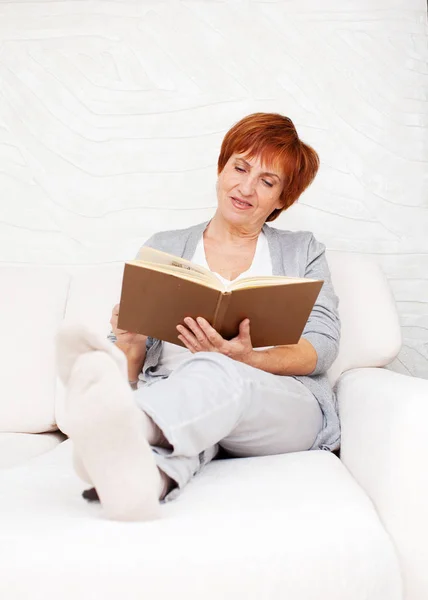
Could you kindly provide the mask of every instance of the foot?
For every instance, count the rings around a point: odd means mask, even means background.
[[[78,454],[74,445],[73,448],[72,463],[75,472],[81,480],[89,484],[93,483],[83,463],[82,458]]]
[[[125,354],[107,339],[95,333],[81,323],[73,323],[69,324],[63,324],[58,331],[56,339],[57,343],[57,366],[59,375],[64,384],[67,385],[71,372],[76,360],[80,355],[91,351],[98,350],[102,351],[109,355],[115,362],[126,381],[128,380],[127,360]]]
[[[97,490],[101,503],[109,518],[120,520],[150,520],[158,517],[160,509],[158,500],[160,477],[150,446],[145,435],[145,415],[135,405],[124,371],[122,357],[115,356],[109,342],[104,347],[104,341],[91,333],[87,336],[84,328],[78,328],[73,331],[68,325],[59,332],[57,342],[58,370],[67,388],[65,412],[67,432],[74,444],[76,454],[81,460],[90,480]],[[122,354],[118,349],[113,348],[117,353]]]

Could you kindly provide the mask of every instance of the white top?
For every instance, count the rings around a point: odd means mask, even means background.
[[[217,273],[213,272],[224,284],[230,283],[246,277],[259,276],[272,276],[272,263],[267,240],[265,235],[262,231],[258,238],[255,252],[252,264],[248,270],[242,273],[232,281],[228,280]],[[163,342],[159,365],[167,368],[172,371],[176,368],[187,358],[192,354],[188,349],[178,345],[167,342]],[[191,261],[205,268],[210,269],[206,259],[203,239],[202,235],[196,247],[194,256]]]

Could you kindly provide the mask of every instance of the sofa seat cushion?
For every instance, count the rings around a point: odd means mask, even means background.
[[[398,600],[402,598],[399,568],[393,547],[369,499],[334,455],[321,451],[245,459],[218,460],[212,463],[186,487],[178,498],[162,506],[162,520],[146,523],[122,523],[105,520],[100,504],[86,502],[80,497],[84,486],[71,469],[71,442],[67,440],[52,451],[14,469],[1,471],[0,528],[2,535],[2,576],[0,580],[0,597],[15,600],[25,598],[49,600],[126,599],[168,600],[175,598],[214,600],[270,600],[282,598],[297,600]]]
[[[27,461],[52,449],[65,439],[64,433],[57,432],[38,434],[14,433],[8,432],[0,433],[0,468],[10,468]]]

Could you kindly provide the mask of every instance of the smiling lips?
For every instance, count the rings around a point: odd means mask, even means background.
[[[252,206],[250,203],[246,202],[235,197],[231,197],[233,205],[241,210],[251,208]]]

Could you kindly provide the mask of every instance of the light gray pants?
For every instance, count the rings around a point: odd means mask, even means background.
[[[306,450],[311,447],[323,425],[323,415],[316,398],[302,383],[292,377],[271,374],[234,360],[219,353],[201,352],[193,355],[179,366],[169,377],[143,385],[134,392],[137,404],[159,427],[172,449],[152,447],[159,468],[178,484],[178,491],[209,462],[216,456],[220,444],[231,456],[240,457],[268,455]]]

